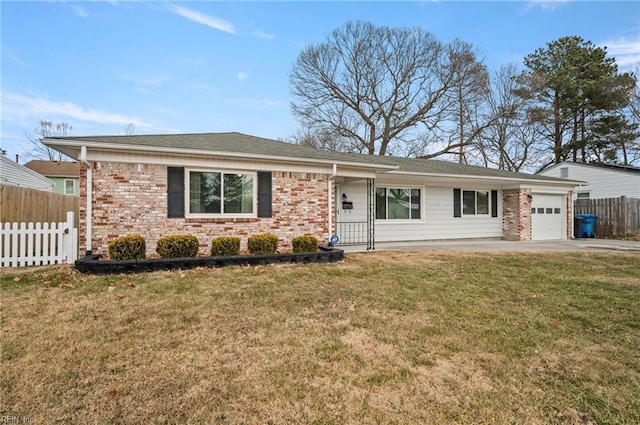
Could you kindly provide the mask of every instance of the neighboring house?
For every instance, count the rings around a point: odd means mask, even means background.
[[[576,190],[573,195],[574,199],[590,199],[613,198],[624,196],[631,198],[640,198],[640,167],[619,165],[575,163],[573,162],[562,162],[546,168],[538,172],[538,175],[581,181],[583,182]]]
[[[208,253],[211,239],[220,236],[239,236],[244,247],[249,236],[265,232],[277,233],[282,247],[287,250],[293,237],[308,233],[326,244],[335,233],[342,243],[365,243],[373,249],[375,242],[468,238],[498,238],[517,241],[570,238],[572,231],[572,191],[580,182],[535,175],[510,172],[433,160],[386,157],[329,152],[237,133],[112,136],[44,138],[44,144],[80,161],[80,237],[89,253],[106,254],[108,241],[123,234],[142,234],[147,241],[148,254],[154,253],[158,238],[173,234],[193,234],[200,239],[202,255]]]
[[[25,164],[26,167],[48,178],[54,182],[54,192],[69,195],[79,196],[80,192],[79,186],[80,178],[80,166],[78,162],[64,161],[32,160]]]
[[[4,185],[26,187],[50,192],[53,191],[53,182],[44,176],[11,160],[4,155],[0,155],[0,184]]]

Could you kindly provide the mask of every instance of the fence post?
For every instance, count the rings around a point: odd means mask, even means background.
[[[625,236],[629,233],[628,220],[629,207],[627,199],[627,197],[623,195],[620,199],[621,201],[621,226],[622,232],[620,236]]]
[[[70,211],[66,213],[66,222],[62,239],[62,244],[64,251],[64,259],[67,264],[71,264],[76,260],[76,256],[73,252],[77,252],[77,247],[74,247],[74,227],[75,223],[74,216],[74,212]]]

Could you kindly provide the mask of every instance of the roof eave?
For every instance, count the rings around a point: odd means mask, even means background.
[[[469,178],[477,179],[479,178],[487,180],[506,181],[517,183],[548,184],[552,184],[560,186],[578,186],[587,184],[587,182],[563,179],[552,180],[542,179],[526,179],[514,177],[491,176],[464,174],[429,173],[421,172],[414,172],[395,170],[388,173],[390,174],[395,174],[430,177],[458,179],[471,179]]]
[[[108,148],[105,149],[105,143],[73,140],[55,139],[44,138],[41,142],[49,147],[56,148],[55,146],[79,148],[83,146],[96,149],[135,152],[171,153],[183,155],[187,154],[200,156],[205,155],[209,156],[246,159],[259,160],[272,160],[270,161],[305,163],[309,164],[338,165],[386,172],[398,169],[400,167],[393,165],[380,165],[368,163],[356,162],[342,160],[322,159],[303,158],[291,156],[285,156],[242,153],[193,149],[185,149],[178,153],[176,152],[175,148],[167,147],[134,146],[119,144],[108,144]]]

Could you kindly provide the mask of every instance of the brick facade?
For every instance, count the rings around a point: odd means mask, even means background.
[[[328,240],[328,213],[327,174],[273,172],[272,177],[272,218],[167,218],[167,166],[160,165],[99,162],[93,164],[92,229],[92,252],[106,256],[108,242],[119,236],[141,234],[147,241],[147,256],[154,256],[157,241],[162,237],[174,234],[194,234],[200,241],[200,254],[209,255],[210,243],[213,238],[220,236],[236,236],[241,238],[241,249],[245,249],[248,236],[267,232],[275,234],[280,238],[280,251],[289,251],[292,237],[307,234],[314,235],[322,244]],[[85,248],[86,222],[86,167],[81,168],[80,228],[80,246]]]
[[[516,189],[512,190],[503,190],[503,239],[510,241],[527,241],[532,239],[531,193],[530,189]]]
[[[567,194],[565,198],[566,206],[565,204],[566,210],[566,239],[570,240],[574,238],[573,229],[573,193],[572,191]]]

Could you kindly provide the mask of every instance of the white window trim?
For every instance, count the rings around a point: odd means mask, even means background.
[[[387,219],[389,218],[381,219],[375,218],[375,223],[386,224],[408,224],[425,223],[425,212],[426,214],[425,203],[426,195],[425,186],[399,186],[390,184],[388,185],[383,185],[375,186],[374,191],[379,188],[392,189],[415,189],[420,190],[420,210],[421,214],[419,219]],[[374,210],[375,208],[375,201],[374,203]],[[375,199],[375,193],[374,195],[374,201]]]
[[[461,216],[468,218],[474,217],[483,218],[491,217],[491,189],[461,189],[461,206],[460,204],[461,212]],[[474,192],[474,214],[464,213],[464,192]],[[486,213],[477,213],[478,206],[477,191],[487,192],[488,208]]]
[[[590,191],[580,191],[576,192],[576,199],[591,199],[590,195]],[[579,196],[581,195],[587,195],[585,196]]]
[[[189,168],[185,168],[184,177],[185,204],[184,208],[185,214],[185,218],[257,218],[257,194],[257,171],[221,169]],[[190,176],[191,172],[217,173],[226,174],[241,174],[252,175],[253,181],[253,200],[252,213],[235,213],[231,214],[221,213],[190,213]],[[221,179],[223,186],[224,184],[224,178]],[[222,193],[224,193],[224,185],[222,188]],[[224,204],[224,196],[222,196],[222,201]]]
[[[64,179],[64,183],[63,181],[64,186],[63,189],[63,193],[67,195],[75,195],[76,187],[76,181],[73,179]],[[73,187],[71,193],[67,193],[67,182],[71,182]]]

